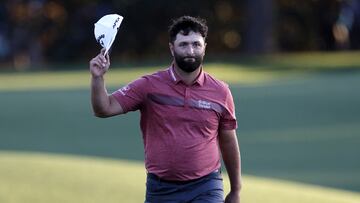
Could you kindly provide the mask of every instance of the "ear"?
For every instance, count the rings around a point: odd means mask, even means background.
[[[172,56],[174,57],[174,46],[170,41],[169,43],[169,48]]]

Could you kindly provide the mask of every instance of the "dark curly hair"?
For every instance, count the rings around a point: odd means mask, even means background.
[[[173,44],[176,38],[176,34],[180,33],[184,35],[187,35],[192,31],[196,33],[200,33],[203,38],[206,39],[208,30],[208,28],[206,24],[206,20],[202,19],[198,17],[197,18],[190,16],[183,16],[173,20],[171,25],[169,27],[169,31],[168,29],[170,41]]]

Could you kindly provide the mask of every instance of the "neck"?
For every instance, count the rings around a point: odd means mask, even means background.
[[[177,75],[181,77],[181,78],[185,83],[185,84],[189,85],[193,84],[200,73],[201,71],[201,67],[198,68],[194,71],[189,73],[184,71],[177,66],[176,62],[174,62],[174,69]]]

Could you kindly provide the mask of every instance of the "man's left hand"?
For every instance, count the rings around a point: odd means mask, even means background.
[[[225,203],[240,203],[240,192],[235,192],[231,191],[226,197],[225,199]]]

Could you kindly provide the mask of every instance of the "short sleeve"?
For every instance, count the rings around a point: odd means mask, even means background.
[[[233,97],[229,88],[227,86],[226,90],[226,94],[223,112],[222,113],[221,115],[219,128],[223,130],[232,130],[237,128],[237,122],[235,113],[235,109]]]
[[[124,113],[131,111],[135,111],[141,108],[143,104],[147,94],[149,87],[147,79],[144,77],[142,77],[128,84],[112,93],[112,96],[116,99],[123,109]]]

